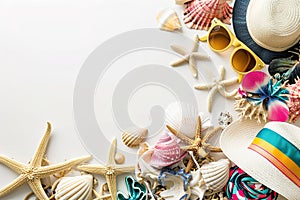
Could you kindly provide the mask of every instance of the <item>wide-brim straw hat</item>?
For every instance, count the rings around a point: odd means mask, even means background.
[[[240,120],[234,122],[226,128],[225,128],[220,137],[220,145],[225,155],[249,175],[258,181],[281,195],[289,200],[299,200],[300,196],[300,187],[294,182],[283,173],[277,166],[261,154],[251,148],[254,145],[252,144],[258,133],[262,132],[262,130],[271,130],[271,132],[267,132],[271,139],[272,131],[273,131],[285,139],[296,148],[296,153],[294,153],[294,157],[296,157],[296,163],[298,163],[298,167],[293,169],[299,175],[300,171],[299,165],[300,159],[300,128],[296,126],[283,122],[269,122],[265,124],[260,124],[253,120],[247,120],[239,121]],[[280,158],[281,162],[283,158],[281,156]],[[300,181],[300,175],[297,180]],[[297,176],[294,176],[294,181]]]
[[[300,0],[236,0],[233,9],[233,25],[234,31],[238,39],[242,41],[245,44],[254,52],[268,65],[274,58],[281,58],[288,57],[292,55],[289,51],[299,47],[300,31]]]

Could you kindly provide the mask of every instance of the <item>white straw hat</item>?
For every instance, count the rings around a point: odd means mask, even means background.
[[[300,37],[300,0],[250,0],[247,11],[246,19],[249,33],[254,41],[259,45],[264,48],[274,51],[283,51],[295,45],[299,41]]]
[[[254,120],[245,120],[243,121],[237,121],[225,128],[221,135],[220,144],[224,154],[243,170],[255,179],[266,186],[282,195],[289,200],[300,200],[300,128],[296,126],[283,122],[269,122],[266,124],[259,124]],[[277,151],[281,148],[281,154]]]

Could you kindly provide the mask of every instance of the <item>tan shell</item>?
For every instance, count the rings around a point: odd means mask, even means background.
[[[139,146],[140,143],[144,142],[148,134],[148,130],[143,128],[131,128],[133,129],[128,129],[128,130],[122,133],[122,142],[127,146],[133,148],[131,147],[135,147]]]
[[[125,160],[125,155],[119,152],[118,151],[115,155],[115,159],[114,157],[116,164],[124,164]]]
[[[178,5],[184,5],[186,3],[192,1],[190,0],[175,0],[175,3]]]
[[[166,9],[159,12],[156,18],[158,25],[159,28],[163,30],[172,31],[179,29],[183,28],[182,27],[177,14],[173,9]]]
[[[64,200],[62,199],[75,200],[79,199],[84,200],[89,200],[92,198],[93,180],[93,176],[91,175],[81,175],[83,176],[68,177],[64,177],[60,180],[55,189],[55,199],[60,200],[58,199]]]

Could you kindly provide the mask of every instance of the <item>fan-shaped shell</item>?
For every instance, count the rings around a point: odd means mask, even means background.
[[[179,29],[183,28],[182,27],[177,14],[173,9],[165,9],[161,11],[160,11],[157,16],[156,18],[159,28],[163,30],[172,31]]]
[[[227,2],[227,0],[194,0],[188,3],[187,3],[186,7],[184,11],[184,19],[183,19],[186,26],[193,29],[203,30],[207,30],[211,27],[211,22],[215,17],[221,20],[223,23],[230,24],[230,20],[232,16],[232,8]]]
[[[222,189],[226,184],[229,178],[230,161],[227,159],[220,159],[220,160],[213,162],[208,163],[201,166],[200,171],[202,175],[202,179],[208,190],[209,189],[216,191],[222,190]]]
[[[183,159],[186,154],[186,152],[182,150],[177,142],[169,135],[167,131],[163,132],[163,133],[158,141],[154,147],[152,156],[150,161],[150,165],[157,168],[161,168],[167,166],[169,166],[178,162]]]
[[[66,200],[64,199],[73,200],[90,200],[92,197],[93,180],[93,176],[91,175],[81,175],[83,176],[68,177],[64,177],[60,180],[55,189],[55,199],[58,200]]]
[[[122,133],[122,141],[126,146],[131,147],[135,147],[139,146],[140,143],[144,142],[148,134],[148,130],[143,128],[131,128]]]
[[[289,117],[290,122],[294,122],[298,120],[300,116],[300,79],[297,79],[295,84],[288,85],[287,88],[289,91],[289,100],[287,103],[287,104],[289,108]]]

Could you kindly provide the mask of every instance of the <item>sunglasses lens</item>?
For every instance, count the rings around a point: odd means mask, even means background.
[[[225,28],[224,28],[220,26],[215,26],[211,31],[209,35],[209,37],[208,41],[211,47],[215,49],[216,50],[222,50],[226,48],[230,43],[230,37],[228,33]]]
[[[236,51],[232,58],[232,65],[237,71],[242,72],[248,72],[252,70],[255,66],[256,65],[256,61],[252,54],[247,51],[244,49],[238,49],[240,50]]]

